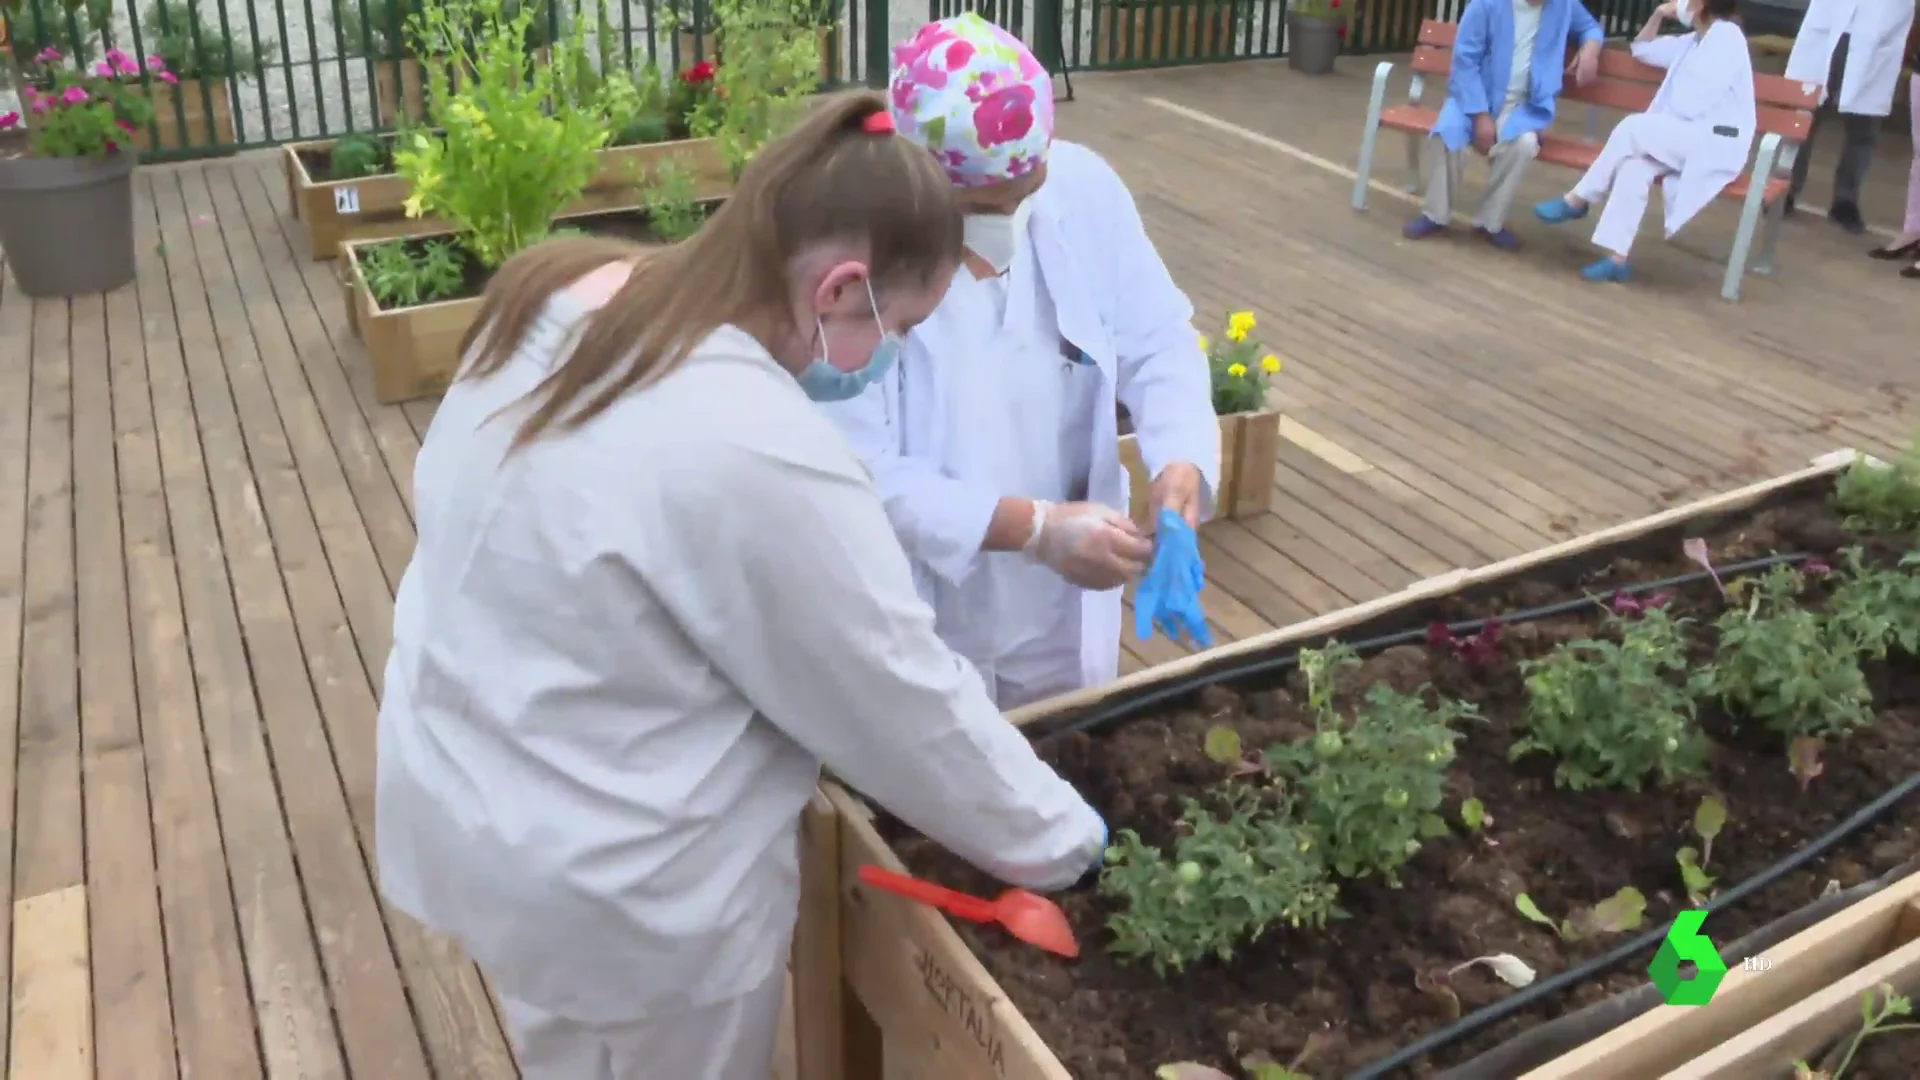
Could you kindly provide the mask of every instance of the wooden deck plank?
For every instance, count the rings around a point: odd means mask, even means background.
[[[164,259],[141,259],[134,290],[117,292],[108,300],[116,453],[135,680],[149,793],[178,1071],[182,1076],[259,1080],[263,1068],[223,835],[196,686],[194,660],[190,658],[180,563],[195,563],[195,551],[178,554],[162,458],[162,428],[154,416],[155,395],[147,365],[179,369],[180,350]],[[178,539],[186,545],[205,540],[198,523],[211,522],[195,451],[174,459],[173,477],[182,514]],[[158,245],[149,185],[137,184],[136,242],[141,251],[153,251]],[[169,422],[177,455],[181,417]]]
[[[76,884],[17,901],[10,912],[17,939],[12,958],[11,1038],[9,1080],[94,1080],[93,1046],[93,997],[89,974],[88,904],[85,885]]]
[[[347,1073],[290,838],[292,809],[283,812],[265,732],[277,705],[267,693],[256,697],[253,626],[270,602],[251,563],[272,554],[259,519],[260,505],[220,359],[220,330],[214,326],[176,170],[151,170],[145,175],[153,218],[141,231],[157,239],[174,305],[163,317],[179,344],[177,351],[149,349],[149,371],[168,506],[175,534],[189,645],[220,814],[265,1070],[269,1074],[344,1080]],[[272,671],[289,658],[257,649],[260,671]],[[310,765],[289,757],[294,777]],[[303,881],[323,885],[311,871]]]
[[[23,626],[25,613],[25,584],[32,337],[32,306],[19,294],[5,265],[0,263],[0,356],[13,359],[0,365],[0,837],[16,834],[17,770],[22,713]],[[11,1002],[12,919],[0,920],[0,958],[0,988]],[[14,862],[11,849],[0,858],[0,910],[11,911],[16,898]],[[0,1008],[0,1055],[11,1045],[11,1008]]]
[[[110,333],[106,297],[85,297],[71,304],[76,565],[87,569],[77,577],[79,690],[87,885],[93,894],[116,902],[88,905],[95,1023],[108,1035],[95,1046],[94,1063],[108,1077],[150,1076],[162,1080],[176,1076],[173,1034],[140,715],[135,690],[110,371],[110,348],[141,353],[136,296],[124,288],[112,295],[119,318]]]

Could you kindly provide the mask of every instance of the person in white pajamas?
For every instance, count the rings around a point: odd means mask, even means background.
[[[1634,58],[1668,71],[1646,113],[1624,117],[1611,132],[1599,156],[1567,195],[1537,204],[1536,216],[1552,224],[1584,218],[1593,204],[1605,200],[1592,241],[1610,254],[1580,271],[1592,282],[1624,282],[1630,277],[1628,259],[1655,182],[1661,183],[1666,235],[1671,237],[1745,169],[1757,121],[1753,77],[1747,41],[1735,18],[1738,0],[1670,0],[1656,8],[1631,45]],[[1662,23],[1670,18],[1689,28],[1684,34],[1659,36]]]

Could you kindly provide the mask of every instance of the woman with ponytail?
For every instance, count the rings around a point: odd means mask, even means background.
[[[913,826],[1005,881],[1038,890],[1069,886],[1095,864],[1106,842],[1102,820],[1000,717],[974,669],[942,644],[866,470],[814,401],[849,398],[893,364],[902,336],[936,307],[962,258],[962,219],[946,176],[925,150],[897,136],[882,97],[857,92],[824,101],[801,126],[757,154],[726,204],[685,244],[649,251],[605,240],[555,239],[516,256],[491,281],[460,373],[437,412],[416,464],[418,547],[400,587],[379,723],[378,849],[383,891],[396,906],[462,943],[496,987],[521,1071],[530,1080],[766,1080],[782,1001],[786,955],[798,903],[797,820],[824,766]]]

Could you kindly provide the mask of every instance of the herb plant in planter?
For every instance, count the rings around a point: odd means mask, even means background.
[[[134,133],[152,118],[152,105],[135,80],[142,69],[130,56],[112,49],[94,70],[70,61],[49,47],[22,70],[20,95],[31,122],[28,152],[0,158],[0,247],[22,291],[32,297],[61,297],[109,291],[130,282],[135,274],[131,173],[139,155],[132,145]],[[157,55],[148,59],[148,69],[165,84],[174,78]],[[0,114],[0,129],[14,129],[23,122],[20,113]]]
[[[152,131],[140,131],[137,142],[142,150],[232,147],[236,142],[232,97],[234,80],[260,77],[260,54],[278,47],[273,39],[250,41],[240,40],[237,25],[228,33],[215,21],[208,20],[205,6],[186,0],[152,0],[140,15],[140,25],[153,43],[153,51],[178,78],[178,83],[148,89],[154,104]]]

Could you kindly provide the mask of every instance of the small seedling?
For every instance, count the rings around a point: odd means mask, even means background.
[[[1500,646],[1503,636],[1503,624],[1497,619],[1487,619],[1475,634],[1463,637],[1455,634],[1447,624],[1438,621],[1430,626],[1427,635],[1427,642],[1431,647],[1449,649],[1468,666],[1487,667],[1496,662],[1502,655]]]
[[[1462,824],[1471,831],[1479,831],[1492,823],[1492,817],[1488,815],[1482,802],[1478,798],[1469,797],[1460,804],[1459,816]]]
[[[1702,846],[1698,849],[1688,845],[1678,850],[1676,858],[1690,902],[1697,906],[1705,904],[1716,878],[1705,871],[1711,859],[1713,841],[1725,825],[1727,814],[1724,803],[1712,796],[1706,796],[1700,803],[1693,819],[1693,830],[1701,838]]]
[[[1267,773],[1266,762],[1257,755],[1248,756],[1237,731],[1221,724],[1206,731],[1203,747],[1204,754],[1211,760],[1229,767],[1229,774],[1235,776],[1259,775]]]
[[[1701,566],[1710,576],[1724,599],[1729,599],[1729,590],[1723,582],[1712,563],[1707,542],[1702,538],[1688,538],[1683,541],[1682,548],[1684,556]]]
[[[1414,981],[1415,989],[1442,999],[1450,1019],[1458,1019],[1461,1013],[1461,1004],[1452,987],[1452,978],[1460,972],[1477,965],[1485,964],[1493,974],[1508,985],[1519,988],[1530,985],[1537,975],[1534,969],[1519,958],[1511,954],[1502,953],[1478,957],[1453,967],[1415,973]]]
[[[1584,940],[1604,934],[1636,929],[1642,925],[1646,904],[1643,894],[1635,888],[1628,886],[1590,908],[1576,912],[1572,917],[1558,923],[1544,914],[1526,893],[1519,894],[1515,899],[1516,908],[1526,918],[1554,930],[1563,941],[1572,942]]]
[[[1794,1080],[1843,1080],[1861,1044],[1869,1037],[1899,1031],[1920,1031],[1920,1022],[1895,1022],[1895,1018],[1913,1016],[1912,998],[1898,994],[1891,984],[1884,983],[1863,995],[1861,1005],[1861,1024],[1851,1038],[1830,1050],[1817,1069],[1804,1061],[1796,1061]]]
[[[1275,1063],[1266,1053],[1256,1052],[1243,1057],[1238,1063],[1250,1080],[1312,1080],[1311,1076],[1303,1070],[1306,1062],[1320,1047],[1320,1035],[1308,1035],[1306,1042],[1288,1065]],[[1161,1065],[1154,1073],[1156,1080],[1237,1080],[1232,1075],[1211,1066],[1189,1062]]]

